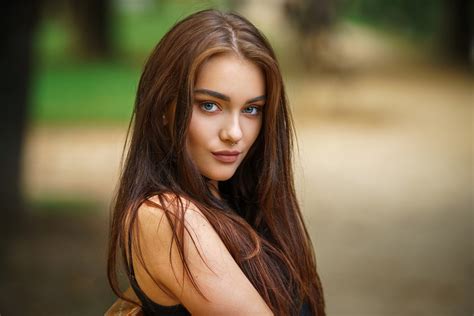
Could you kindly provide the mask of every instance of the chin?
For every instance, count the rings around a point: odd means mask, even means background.
[[[235,169],[234,171],[230,172],[211,173],[205,174],[205,176],[209,179],[216,181],[226,181],[230,179],[235,173]]]

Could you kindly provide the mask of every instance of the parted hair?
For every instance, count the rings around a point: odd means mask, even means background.
[[[292,161],[294,129],[281,74],[274,52],[264,35],[251,23],[241,15],[213,10],[205,10],[193,14],[177,23],[160,41],[149,56],[139,82],[133,114],[129,127],[120,182],[111,210],[107,268],[109,282],[113,290],[119,297],[126,299],[120,289],[117,274],[121,266],[130,278],[131,258],[128,254],[133,239],[137,237],[137,215],[140,205],[153,196],[157,196],[161,203],[155,203],[156,207],[162,208],[173,231],[173,245],[180,254],[185,275],[203,296],[188,267],[183,244],[186,228],[183,215],[187,207],[182,201],[189,201],[199,209],[215,230],[234,259],[275,315],[293,315],[306,300],[314,315],[325,315],[323,289],[317,272],[315,256],[308,232],[305,226],[295,192]],[[256,64],[264,72],[266,87],[266,104],[263,108],[263,123],[259,134],[244,160],[230,179],[218,183],[222,199],[215,197],[210,190],[205,177],[200,174],[186,149],[186,136],[192,113],[193,89],[199,67],[211,57],[223,53],[233,53]],[[164,206],[169,195],[176,197],[178,211],[169,212]]]

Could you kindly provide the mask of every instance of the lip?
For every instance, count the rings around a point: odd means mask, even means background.
[[[240,154],[240,152],[238,151],[225,151],[227,150],[223,151],[212,152],[214,158],[222,162],[230,163],[235,162],[238,158]]]

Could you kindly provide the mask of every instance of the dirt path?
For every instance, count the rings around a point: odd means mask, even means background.
[[[400,74],[384,77],[370,75],[344,79],[299,82],[291,90],[295,99],[301,98],[295,111],[300,138],[302,167],[299,171],[300,192],[319,259],[319,265],[326,288],[328,310],[334,315],[466,315],[472,312],[469,293],[473,290],[472,253],[472,84],[446,71],[437,73]]]

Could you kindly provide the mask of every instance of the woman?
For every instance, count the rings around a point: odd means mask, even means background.
[[[112,289],[121,299],[115,308],[126,301],[138,303],[144,315],[324,315],[324,301],[311,244],[295,194],[291,161],[293,128],[280,71],[273,50],[263,35],[248,21],[239,15],[223,13],[215,10],[205,10],[191,15],[174,26],[158,44],[147,61],[139,84],[131,128],[131,139],[113,211],[109,243],[108,276]],[[122,294],[117,279],[117,264],[122,262],[132,288]]]

